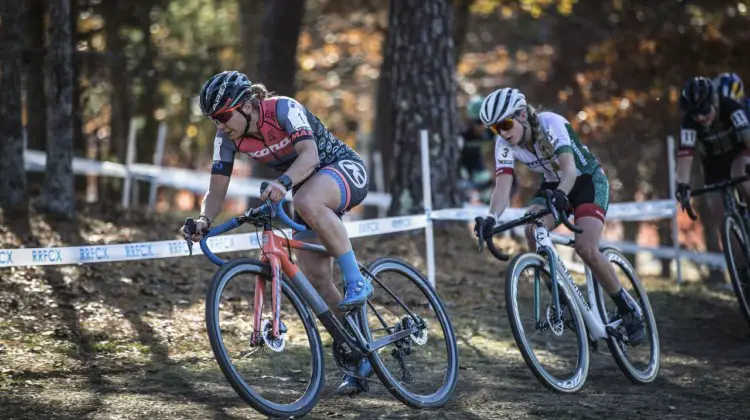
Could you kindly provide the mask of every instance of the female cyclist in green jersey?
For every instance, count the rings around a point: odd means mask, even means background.
[[[567,120],[560,115],[550,112],[537,112],[526,100],[525,95],[515,88],[502,88],[493,92],[484,99],[480,113],[480,120],[497,135],[495,142],[496,182],[490,204],[490,214],[476,224],[475,232],[489,233],[507,206],[516,160],[525,164],[530,170],[542,174],[543,180],[529,207],[530,213],[545,208],[544,190],[552,191],[553,204],[561,213],[572,208],[575,216],[575,223],[584,231],[575,237],[575,251],[592,271],[595,277],[616,303],[631,343],[638,344],[644,340],[644,326],[642,314],[633,300],[621,286],[613,268],[598,248],[609,201],[609,186],[607,178],[594,155],[583,145]],[[526,237],[530,248],[534,247],[533,226],[527,226]],[[543,220],[549,230],[555,227],[555,222],[550,214]]]

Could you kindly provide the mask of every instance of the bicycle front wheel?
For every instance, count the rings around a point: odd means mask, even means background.
[[[280,337],[273,337],[271,302],[272,298],[270,269],[267,265],[249,258],[240,258],[226,264],[215,273],[209,288],[206,301],[206,327],[214,355],[225,377],[239,396],[257,411],[271,417],[299,417],[309,412],[318,401],[324,382],[323,352],[321,340],[312,315],[292,286],[282,276],[281,317]],[[255,299],[255,290],[258,285],[257,278],[265,290],[263,300]],[[254,325],[254,316],[256,312],[261,314],[262,321],[258,330]]]
[[[748,254],[748,240],[744,225],[740,219],[734,215],[725,218],[723,222],[721,235],[723,250],[732,285],[739,304],[740,311],[750,326],[750,257]]]
[[[375,291],[368,303],[362,307],[360,318],[364,335],[371,342],[417,325],[418,331],[371,353],[369,359],[377,375],[392,395],[408,406],[419,409],[439,408],[445,405],[453,394],[458,378],[458,354],[455,334],[448,315],[442,302],[435,290],[414,267],[397,258],[380,258],[368,266],[369,273],[375,278],[370,278]]]
[[[548,262],[539,253],[527,252],[518,255],[510,262],[506,282],[506,306],[512,332],[522,356],[536,378],[548,389],[559,392],[572,393],[581,389],[585,383],[589,366],[589,352],[587,330],[581,313],[574,299],[558,274],[558,291],[561,317],[558,317],[552,294],[552,287]]]

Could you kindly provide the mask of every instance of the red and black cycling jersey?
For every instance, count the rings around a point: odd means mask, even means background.
[[[214,143],[212,174],[231,175],[235,154],[238,152],[246,154],[256,160],[282,172],[288,169],[297,157],[294,145],[302,141],[314,141],[317,147],[320,163],[319,168],[325,167],[344,159],[361,161],[359,155],[342,141],[332,134],[316,116],[291,97],[272,97],[261,102],[259,106],[260,120],[258,124],[262,139],[250,136],[235,140],[230,139],[221,129],[217,131]]]

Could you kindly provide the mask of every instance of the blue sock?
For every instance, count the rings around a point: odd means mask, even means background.
[[[348,283],[360,280],[362,278],[353,250],[350,251],[336,258],[339,265],[344,278],[345,282]]]

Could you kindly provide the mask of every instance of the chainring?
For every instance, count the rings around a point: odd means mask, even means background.
[[[360,377],[357,373],[358,369],[358,360],[351,356],[346,346],[342,343],[334,342],[332,351],[335,363],[343,373],[355,377]]]

